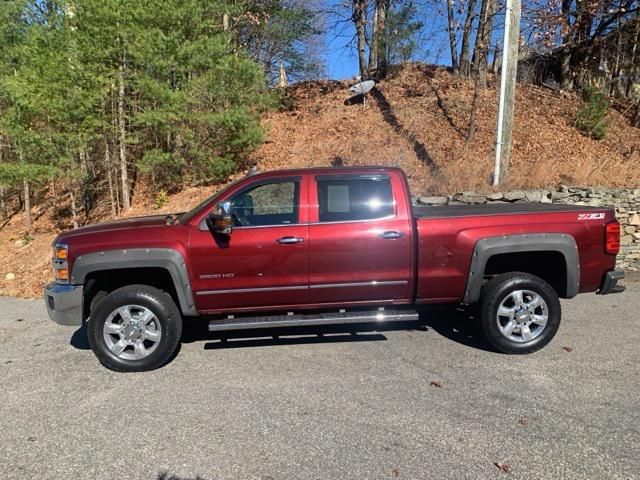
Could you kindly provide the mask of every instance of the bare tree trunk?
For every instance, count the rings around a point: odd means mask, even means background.
[[[447,0],[447,19],[448,23],[447,26],[449,37],[449,41],[452,65],[453,73],[458,76],[460,72],[460,66],[458,57],[456,37],[455,26],[454,0]]]
[[[121,211],[120,194],[120,189],[118,186],[118,171],[119,169],[117,163],[118,148],[117,133],[118,128],[116,100],[116,96],[112,94],[110,97],[111,103],[111,111],[113,138],[113,143],[115,151],[115,156],[112,161],[110,154],[110,162],[108,167],[109,175],[113,177],[113,187],[115,198],[116,215],[120,215]],[[115,85],[111,84],[111,92],[115,91]],[[109,143],[109,138],[107,134],[105,137],[105,142]]]
[[[368,69],[365,56],[366,44],[366,33],[365,29],[366,23],[366,0],[353,0],[353,4],[352,6],[353,10],[352,19],[355,25],[357,34],[357,42],[359,65],[360,74],[362,78],[366,78]]]
[[[3,184],[0,188],[0,207],[2,214],[3,221],[7,219],[7,214],[6,199],[5,197],[6,193],[6,189]],[[0,134],[0,164],[3,160],[3,138]]]
[[[30,196],[30,186],[28,180],[24,178],[23,182],[24,200],[25,226],[29,232],[32,227],[31,205]]]
[[[131,208],[126,154],[126,137],[125,114],[124,104],[125,90],[125,61],[122,57],[118,70],[118,99],[117,101],[118,115],[119,149],[120,170],[122,194],[122,205],[124,210],[128,210]]]
[[[483,0],[482,4],[480,17],[474,50],[473,61],[473,69],[477,77],[480,88],[487,88],[488,51],[493,27],[493,19],[496,7],[496,0]]]
[[[79,196],[81,203],[80,207],[84,210],[85,222],[88,218],[89,212],[91,207],[89,197],[90,182],[89,177],[88,156],[84,147],[79,148],[79,156],[81,175],[79,185]],[[74,219],[74,226],[77,222]]]
[[[377,50],[377,63],[376,70],[378,78],[384,78],[386,75],[388,67],[387,48],[386,22],[388,9],[390,5],[390,0],[377,0],[376,4],[377,18],[376,36],[373,40],[375,43]]]
[[[69,176],[68,185],[70,196],[71,208],[73,227],[75,229],[77,229],[79,225],[77,219],[77,214],[76,197],[71,176]]]
[[[86,150],[82,147],[81,147],[78,152],[80,164],[81,174],[83,178],[87,176],[88,174],[88,163],[87,159]]]
[[[476,122],[478,102],[480,86],[479,78],[476,73],[474,81],[474,89],[471,110],[469,123],[467,136],[465,146],[474,141],[475,136],[476,128]]]
[[[571,64],[571,48],[572,38],[570,30],[568,27],[572,0],[562,0],[562,15],[563,19],[567,24],[564,29],[567,33],[563,33],[563,47],[560,62],[560,70],[559,74],[560,78],[560,87],[564,90],[568,90],[572,87]]]
[[[638,43],[640,43],[640,9],[638,9],[635,22],[636,23],[635,30],[635,38],[633,43],[630,62],[631,68],[629,73],[625,92],[625,96],[628,98],[633,99],[633,86],[635,77],[637,77],[639,67],[637,59]],[[640,99],[637,100],[640,102]]]
[[[112,217],[117,215],[116,204],[114,193],[114,188],[112,176],[111,159],[109,147],[109,142],[105,136],[105,155],[104,159],[105,163],[105,167],[107,172],[108,183],[110,199]]]
[[[560,66],[560,86],[562,90],[570,90],[572,87],[571,64],[571,53],[569,47],[565,47],[561,53]]]
[[[500,50],[500,42],[498,41],[495,46],[493,50],[494,54],[491,67],[491,73],[496,74],[498,70],[497,68],[499,55],[501,53]]]
[[[115,197],[116,201],[116,215],[120,215],[121,211],[121,209],[120,204],[121,206],[120,199],[120,189],[116,188],[114,188]]]
[[[620,22],[620,19],[618,19],[616,36],[617,36],[615,61],[614,66],[611,72],[611,77],[609,85],[609,96],[616,97],[620,93],[621,73],[622,38]]]
[[[470,53],[472,26],[473,28],[473,21],[475,17],[475,8],[478,0],[469,0],[466,17],[464,22],[462,38],[460,61],[459,71],[461,76],[469,76],[471,72]]]
[[[0,207],[2,214],[2,216],[3,220],[7,220],[7,216],[8,216],[7,212],[6,197],[6,189],[3,185],[0,188]]]
[[[369,73],[375,75],[377,71],[378,67],[378,50],[379,46],[378,35],[378,23],[379,5],[380,1],[376,0],[376,1],[372,25],[371,37],[369,54],[368,67]]]

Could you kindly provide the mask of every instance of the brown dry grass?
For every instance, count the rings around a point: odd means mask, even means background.
[[[493,170],[497,93],[494,86],[480,93],[476,133],[473,142],[466,141],[473,91],[472,81],[455,78],[442,69],[416,64],[395,72],[370,95],[365,108],[360,104],[347,105],[349,83],[333,81],[307,82],[290,87],[287,92],[291,106],[289,110],[270,113],[263,119],[269,131],[267,142],[250,158],[261,170],[330,165],[338,159],[346,165],[384,165],[401,167],[407,172],[412,189],[416,194],[433,193],[451,193],[466,190],[489,190],[488,179]],[[564,183],[569,184],[638,187],[640,183],[640,129],[634,128],[617,110],[609,114],[610,128],[607,138],[599,142],[582,136],[573,126],[576,113],[582,104],[578,97],[527,85],[518,85],[512,160],[507,188],[536,188]],[[23,247],[15,244],[25,234],[21,215],[16,215],[0,231],[0,294],[27,297],[39,296],[45,283],[50,277],[50,246],[57,230],[70,228],[69,219],[55,212],[60,208],[45,199],[34,210],[33,241]],[[147,186],[142,181],[136,188],[133,208],[126,216],[185,211],[221,186],[187,189],[171,197],[169,204],[161,209],[155,209]],[[93,213],[90,222],[103,221],[111,216],[104,204]],[[7,281],[8,272],[16,277]]]
[[[347,82],[310,82],[293,87],[288,91],[294,106],[291,111],[271,113],[265,120],[270,128],[268,142],[253,155],[258,164],[265,168],[329,165],[337,156],[348,165],[395,165],[405,168],[415,192],[446,193],[475,189],[489,190],[488,182],[493,169],[497,103],[497,92],[494,85],[480,93],[476,133],[472,142],[466,140],[474,87],[470,80],[453,78],[446,70],[415,64],[403,68],[378,85],[368,100],[368,106],[343,104],[349,96]],[[609,116],[610,128],[607,138],[600,142],[584,137],[572,125],[582,102],[578,97],[528,85],[518,85],[512,157],[507,188],[536,188],[564,183],[612,186],[636,186],[640,184],[640,129],[633,128],[621,114],[612,110]]]

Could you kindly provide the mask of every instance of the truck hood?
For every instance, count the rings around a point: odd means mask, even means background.
[[[129,229],[137,229],[151,227],[171,226],[167,219],[170,215],[164,214],[159,215],[129,218],[125,219],[96,224],[87,226],[61,233],[56,240],[58,242],[68,239],[89,234],[110,232]]]

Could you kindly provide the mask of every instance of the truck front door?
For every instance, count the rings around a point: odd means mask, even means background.
[[[198,311],[202,312],[259,307],[294,306],[309,302],[308,277],[308,252],[307,189],[303,176],[282,176],[277,178],[258,179],[222,200],[231,201],[231,211],[234,224],[232,233],[228,236],[211,233],[205,225],[195,226],[192,231],[189,244],[192,283]]]

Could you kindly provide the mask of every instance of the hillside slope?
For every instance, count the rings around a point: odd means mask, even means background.
[[[446,70],[412,63],[380,83],[368,98],[366,108],[360,104],[346,105],[349,82],[308,82],[291,87],[288,92],[291,111],[273,113],[266,117],[270,130],[267,143],[253,156],[260,166],[267,169],[288,166],[330,165],[337,157],[348,165],[375,164],[402,166],[407,172],[413,188],[433,194],[475,189],[487,190],[489,177],[493,170],[497,104],[498,98],[495,86],[480,92],[474,140],[467,142],[468,123],[473,99],[473,81],[453,77]],[[611,109],[609,135],[602,141],[595,141],[580,134],[572,125],[582,102],[578,97],[528,85],[518,85],[512,157],[508,188],[536,188],[561,183],[612,186],[640,185],[640,129],[632,127],[620,113]]]
[[[414,194],[451,193],[466,190],[489,190],[488,179],[493,169],[497,96],[495,87],[479,93],[476,132],[472,141],[466,139],[473,96],[472,81],[452,77],[446,70],[416,64],[406,66],[379,84],[369,97],[365,107],[361,103],[349,104],[349,82],[327,81],[306,82],[288,88],[286,94],[287,109],[268,114],[264,119],[268,132],[267,142],[250,157],[262,170],[313,166],[377,164],[402,167],[407,173]],[[518,85],[512,161],[507,188],[537,188],[561,183],[570,184],[640,187],[640,129],[631,127],[623,115],[614,110],[609,114],[610,129],[606,140],[597,141],[584,137],[573,126],[576,113],[582,104],[579,98],[528,85]],[[50,245],[58,230],[70,228],[69,219],[56,217],[56,209],[51,200],[43,199],[34,208],[34,228],[25,242],[21,215],[17,213],[0,230],[0,295],[39,296],[43,286],[50,277]],[[134,196],[134,206],[127,216],[187,210],[221,186],[189,188],[171,197],[169,203],[159,210],[153,207],[147,183],[140,181]],[[89,220],[93,222],[108,219],[106,202]]]

